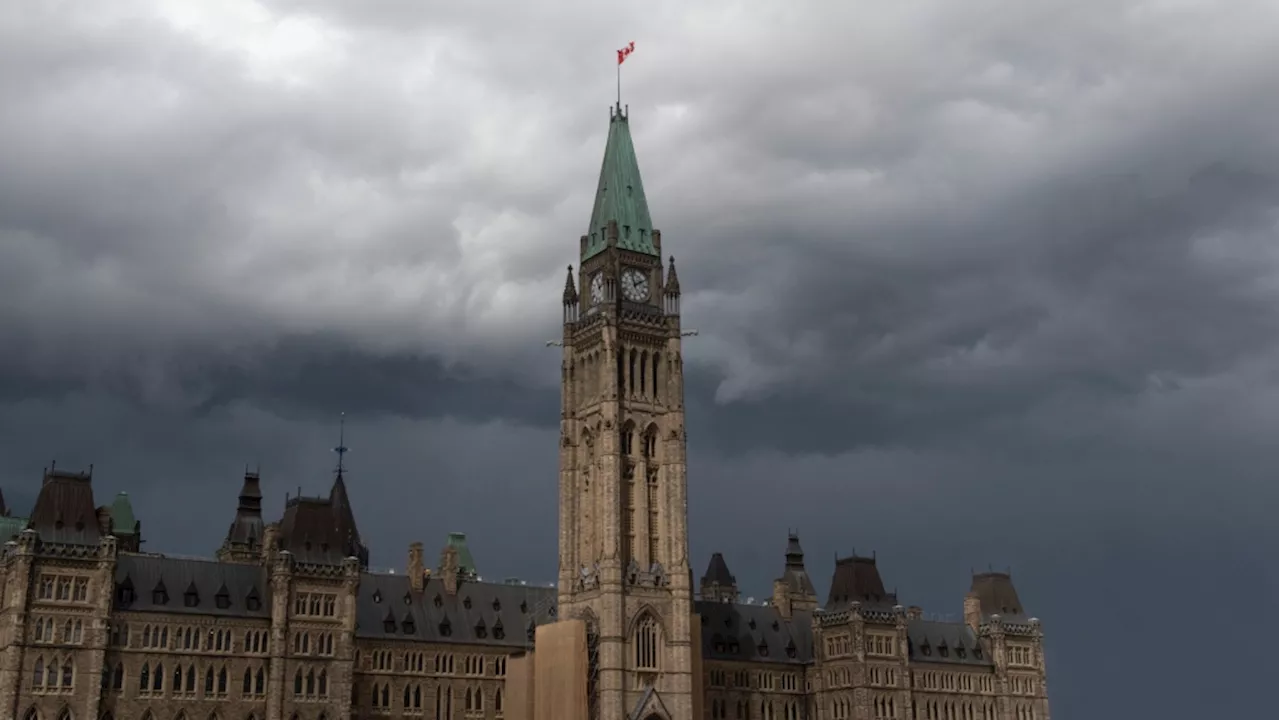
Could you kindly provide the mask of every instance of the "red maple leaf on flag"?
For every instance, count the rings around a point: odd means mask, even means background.
[[[630,41],[627,46],[617,51],[617,61],[620,66],[625,60],[635,49],[635,41]]]

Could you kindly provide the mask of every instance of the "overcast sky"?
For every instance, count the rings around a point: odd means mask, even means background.
[[[98,501],[129,491],[152,550],[212,554],[227,529],[245,464],[261,465],[269,514],[278,517],[286,493],[328,491],[339,412],[346,411],[351,493],[376,565],[402,567],[411,540],[441,547],[447,531],[467,531],[483,574],[554,579],[558,354],[543,345],[559,333],[559,291],[589,217],[615,85],[615,48],[637,41],[621,77],[653,217],[681,270],[687,340],[691,540],[698,575],[718,549],[748,593],[762,598],[781,569],[787,528],[798,528],[823,596],[835,553],[876,551],[885,579],[909,603],[958,618],[971,569],[1009,568],[1028,611],[1044,620],[1054,719],[1261,717],[1274,710],[1277,466],[1277,12],[1266,0],[829,2],[506,1],[116,2],[21,2],[0,6],[0,484],[18,513],[28,512],[44,466],[94,467]]]

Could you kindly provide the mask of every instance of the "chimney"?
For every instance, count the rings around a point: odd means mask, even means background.
[[[424,590],[425,578],[425,574],[423,562],[423,544],[420,542],[414,542],[409,547],[408,564],[407,571],[410,581],[411,592],[420,593]]]
[[[972,629],[976,632],[979,626],[981,619],[981,604],[977,593],[971,592],[966,594],[963,606],[964,622]]]
[[[915,605],[907,607],[906,616],[908,620],[920,620],[923,615],[923,611],[921,607]]]
[[[96,509],[96,520],[100,534],[104,536],[112,534],[112,518],[109,507],[102,506]]]
[[[452,545],[447,545],[442,552],[440,566],[440,577],[447,594],[453,595],[457,594],[459,576],[458,557],[457,549]]]
[[[780,616],[784,618],[790,618],[792,615],[792,609],[791,596],[788,585],[785,580],[780,579],[774,581],[773,588],[772,603],[777,609]]]

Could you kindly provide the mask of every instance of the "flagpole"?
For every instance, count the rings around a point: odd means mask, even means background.
[[[620,107],[620,78],[621,60],[617,64],[617,106]]]

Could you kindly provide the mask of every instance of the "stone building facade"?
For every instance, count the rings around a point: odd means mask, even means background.
[[[431,566],[420,543],[409,546],[404,572],[372,572],[340,468],[326,497],[293,497],[275,522],[263,517],[259,475],[246,472],[228,532],[214,558],[191,558],[142,551],[142,528],[125,494],[99,507],[93,493],[91,474],[48,468],[30,517],[17,517],[0,501],[0,720],[339,720],[388,717],[433,720],[551,720],[549,698],[516,688],[506,669],[539,658],[538,631],[554,624],[581,623],[586,629],[582,713],[593,720],[863,720],[1049,720],[1041,626],[1023,608],[1008,573],[976,574],[963,601],[963,622],[932,621],[885,589],[875,557],[838,559],[825,603],[819,603],[798,536],[788,536],[770,599],[744,603],[724,556],[715,553],[696,587],[688,553],[680,288],[673,259],[663,267],[661,234],[651,223],[626,114],[614,107],[589,233],[580,239],[580,269],[568,273],[564,293],[558,582],[555,588],[481,581],[462,535],[452,534]]]

